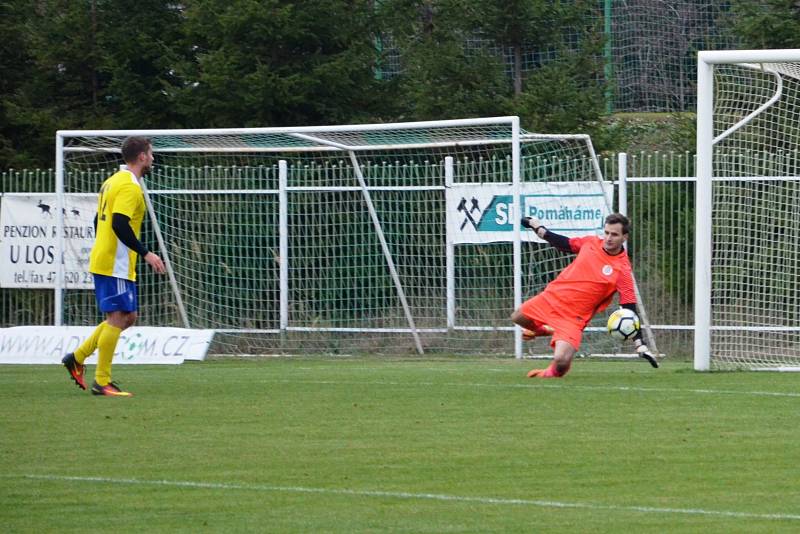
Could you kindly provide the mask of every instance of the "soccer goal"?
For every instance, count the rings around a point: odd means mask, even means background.
[[[570,260],[520,228],[518,213],[536,214],[558,231],[571,235],[602,232],[602,220],[611,210],[613,186],[603,180],[589,137],[584,135],[532,135],[520,129],[517,116],[413,123],[286,128],[137,131],[61,131],[57,137],[57,175],[60,206],[67,196],[92,194],[120,162],[119,148],[126,135],[143,135],[152,139],[156,163],[145,181],[151,224],[144,224],[144,241],[168,259],[169,276],[159,278],[140,265],[140,324],[214,329],[216,333],[212,351],[225,354],[314,353],[343,354],[525,354],[519,330],[508,317],[523,299],[543,288]],[[69,324],[94,324],[97,320],[91,290],[64,285],[56,291],[57,320]],[[587,352],[609,353],[619,349],[601,328],[603,317],[587,336]]]
[[[800,50],[700,51],[698,58],[697,184],[696,192],[695,370],[749,369],[800,370],[800,158]]]

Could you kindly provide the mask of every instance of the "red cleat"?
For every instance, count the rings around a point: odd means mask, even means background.
[[[69,353],[62,359],[62,363],[68,371],[72,379],[81,389],[85,390],[86,388],[84,377],[85,367],[83,364],[79,364],[76,360],[73,353]]]
[[[102,386],[95,382],[94,381],[91,391],[93,395],[103,396],[124,397],[131,397],[134,395],[132,393],[121,390],[114,382],[110,382],[106,385]]]
[[[553,335],[554,330],[551,326],[547,325],[541,325],[532,330],[522,328],[522,338],[524,341],[528,341],[532,340],[537,337],[544,337]]]

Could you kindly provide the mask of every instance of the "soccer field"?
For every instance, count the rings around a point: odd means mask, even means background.
[[[800,375],[769,373],[694,373],[688,363],[667,363],[656,371],[643,362],[577,361],[565,380],[526,380],[525,371],[544,362],[491,359],[278,358],[191,363],[180,366],[115,366],[115,376],[136,395],[133,399],[98,398],[76,389],[61,366],[3,366],[0,382],[0,524],[5,532],[85,531],[91,529],[120,531],[407,532],[795,532],[800,530]]]

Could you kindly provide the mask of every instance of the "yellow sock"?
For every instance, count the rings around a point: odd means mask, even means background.
[[[104,328],[107,323],[103,320],[95,329],[92,333],[73,353],[77,362],[81,364],[96,350],[100,336]]]
[[[116,346],[122,330],[107,323],[101,333],[98,340],[97,345],[99,349],[98,360],[95,375],[95,380],[99,385],[104,386],[108,384],[111,380],[111,365]]]

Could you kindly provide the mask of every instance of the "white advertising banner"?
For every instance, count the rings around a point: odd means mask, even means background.
[[[2,195],[0,209],[0,287],[31,288],[54,288],[56,275],[57,198],[55,194],[19,194],[9,193]],[[93,194],[67,194],[65,198],[65,205],[63,210],[64,260],[65,288],[93,289],[93,280],[88,270],[89,256],[94,239],[93,220],[96,212],[97,196]]]
[[[611,183],[593,181],[560,183],[548,182],[520,183],[523,216],[535,216],[552,231],[570,237],[602,233],[605,217],[610,214],[609,207],[612,203],[613,187]],[[513,227],[516,216],[513,198],[513,186],[509,184],[456,184],[446,189],[447,231],[453,243],[484,243],[513,241]],[[523,228],[522,240],[543,242],[534,233]]]
[[[213,337],[214,330],[151,327],[132,327],[122,332],[117,345],[113,364],[179,364],[186,360],[203,360]],[[23,327],[0,328],[0,364],[60,364],[64,355],[75,350],[93,331],[94,327],[21,326]],[[97,362],[97,352],[87,359],[86,363],[93,364]]]

